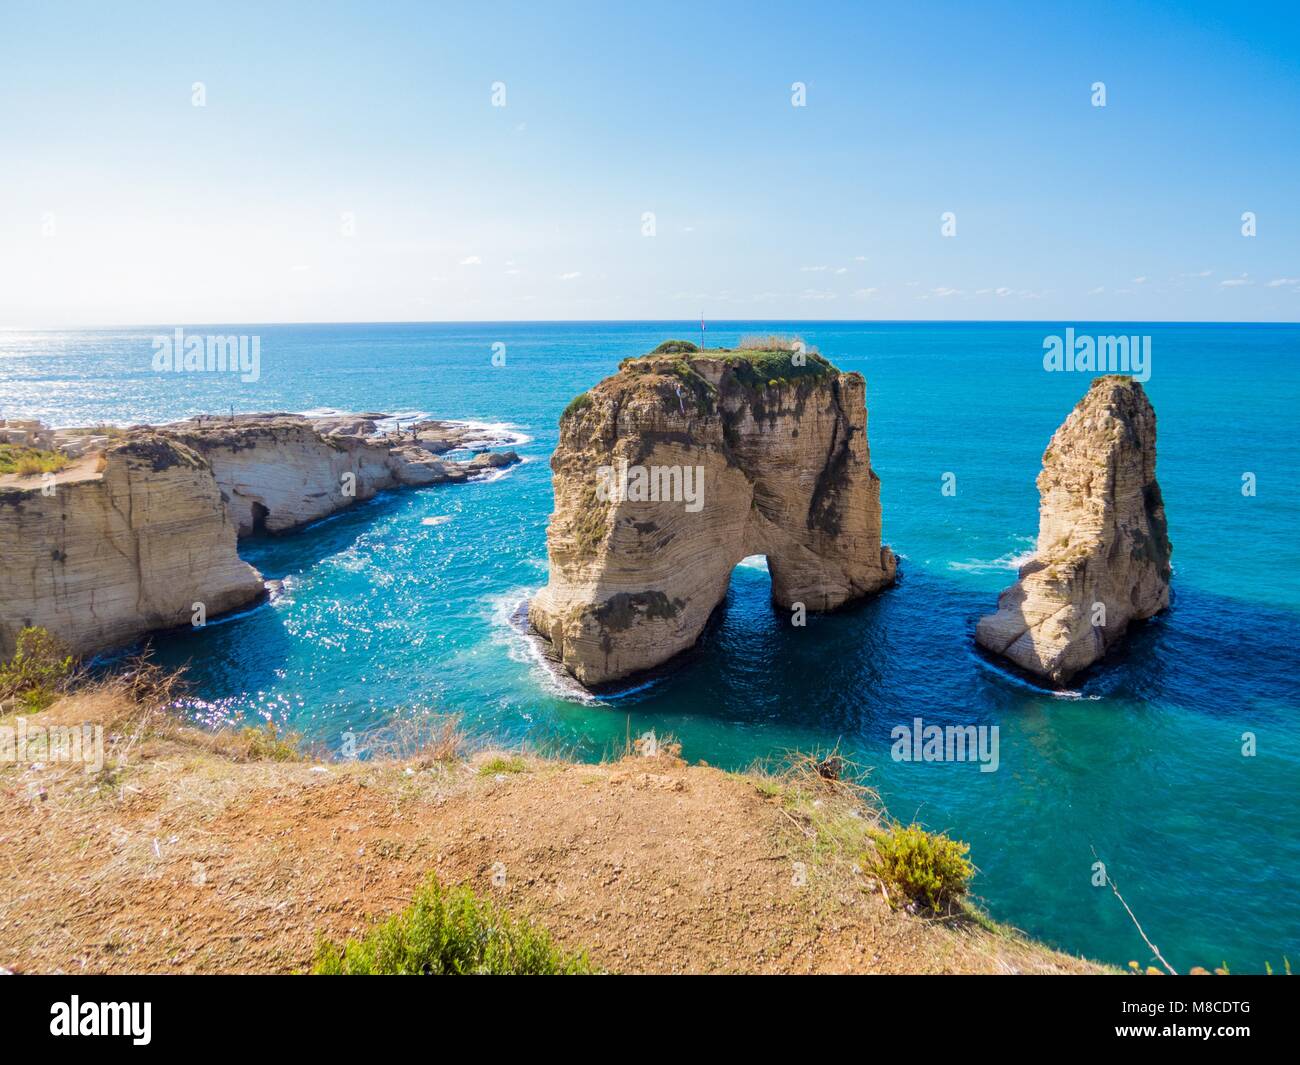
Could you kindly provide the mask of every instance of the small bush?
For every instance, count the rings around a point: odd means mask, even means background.
[[[54,702],[72,671],[73,659],[65,644],[42,627],[25,627],[18,633],[14,656],[7,662],[0,665],[0,698],[16,696],[22,709],[35,714]]]
[[[877,854],[865,864],[884,880],[909,898],[936,913],[949,908],[966,894],[975,869],[966,856],[969,850],[968,844],[950,839],[946,834],[929,832],[915,824],[873,833]]]
[[[478,771],[481,776],[494,776],[498,774],[519,774],[527,771],[527,766],[523,759],[517,756],[510,757],[494,757],[480,766]]]
[[[244,743],[244,757],[251,761],[268,761],[281,762],[296,761],[301,758],[300,744],[301,738],[297,733],[280,733],[277,725],[273,722],[267,722],[259,726],[247,726],[240,730],[240,738]]]
[[[573,398],[565,408],[561,416],[562,420],[572,414],[591,406],[592,402],[591,395],[587,392],[583,392]]]
[[[68,465],[69,459],[63,452],[43,450],[7,444],[0,444],[0,474],[15,473],[21,476],[27,476],[49,472],[57,472]]]
[[[682,354],[695,353],[700,350],[698,346],[690,341],[673,339],[664,342],[657,346],[650,354]]]
[[[592,972],[585,955],[568,955],[557,948],[547,933],[512,918],[465,887],[445,889],[432,874],[407,908],[370,930],[361,940],[349,940],[341,947],[324,940],[319,943],[311,972],[316,975],[578,975]]]

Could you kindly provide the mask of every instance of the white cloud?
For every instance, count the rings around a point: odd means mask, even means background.
[[[836,294],[832,292],[819,290],[805,289],[800,295],[800,299],[814,301],[827,301],[836,299]]]
[[[1300,278],[1277,278],[1267,282],[1267,287],[1277,287],[1293,285],[1300,285]]]
[[[1248,285],[1252,283],[1243,277],[1238,279],[1226,279],[1220,282],[1221,286],[1226,287],[1235,287]]]
[[[563,281],[573,280],[581,276],[581,271],[572,271],[559,275],[559,279]]]
[[[1140,276],[1132,279],[1132,283],[1137,284],[1145,284],[1148,280],[1146,276]]]
[[[1103,294],[1105,290],[1104,286],[1098,286],[1090,290],[1090,295],[1096,295]]]
[[[861,288],[854,291],[851,295],[853,299],[869,299],[879,290],[875,287]]]
[[[481,265],[482,261],[481,257],[477,255],[472,255],[460,260],[459,265],[463,266],[476,265]]]
[[[826,272],[829,268],[825,265],[816,265],[814,266],[803,266],[800,268],[801,272]]]

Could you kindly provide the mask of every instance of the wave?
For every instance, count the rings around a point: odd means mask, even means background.
[[[523,427],[511,422],[490,422],[467,419],[439,419],[450,425],[459,426],[487,434],[489,438],[482,441],[476,441],[465,449],[479,451],[522,446],[533,441],[534,437],[522,431]]]
[[[542,638],[529,631],[527,624],[527,604],[540,589],[534,587],[521,587],[487,597],[492,626],[498,640],[506,646],[508,657],[513,661],[528,665],[544,690],[556,697],[590,706],[600,705],[603,701],[590,693],[547,656]]]
[[[449,425],[464,428],[482,434],[482,438],[455,450],[482,451],[522,446],[533,441],[534,437],[523,431],[523,427],[511,422],[499,422],[470,419],[454,419],[440,418],[424,410],[402,410],[375,420],[376,436],[408,428],[417,422],[428,420],[437,420]],[[296,412],[304,417],[313,418],[334,417],[358,413],[331,407],[320,407]]]
[[[990,560],[971,559],[964,561],[950,561],[947,567],[958,572],[982,573],[1009,571],[1017,572],[1025,564],[1035,557],[1034,537],[1019,537],[1020,543],[1032,545],[1007,552],[997,558]]]
[[[989,672],[1019,688],[1041,696],[1068,701],[1078,701],[1082,700],[1097,701],[1103,697],[1099,694],[1090,694],[1079,690],[1065,689],[1057,690],[1040,687],[1009,669],[1001,667],[976,649],[968,649],[968,656],[973,659],[978,668]]]

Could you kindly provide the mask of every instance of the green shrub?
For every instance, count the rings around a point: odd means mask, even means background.
[[[481,776],[494,776],[500,774],[517,774],[527,772],[527,765],[521,757],[513,756],[509,757],[494,757],[480,766],[478,771]]]
[[[319,943],[311,972],[316,975],[578,975],[592,972],[585,955],[568,955],[558,950],[547,933],[513,919],[463,886],[446,890],[432,874],[405,910],[373,928],[361,940],[349,940],[341,947],[324,940]]]
[[[73,659],[65,644],[42,627],[25,627],[18,633],[14,656],[7,662],[0,664],[0,698],[16,696],[22,709],[32,713],[40,712],[53,702],[72,671]]]
[[[49,472],[56,472],[68,466],[69,458],[62,452],[37,449],[8,444],[0,444],[0,474],[16,473],[23,476]]]
[[[935,912],[948,909],[966,893],[975,869],[966,856],[969,850],[968,844],[950,839],[946,834],[929,832],[916,823],[908,826],[894,826],[891,830],[873,833],[876,855],[865,863],[883,880],[911,899]]]
[[[584,409],[592,405],[592,400],[589,392],[583,392],[574,397],[565,408],[561,416],[561,420],[567,417],[571,414]]]
[[[297,761],[302,757],[299,745],[302,737],[296,733],[280,733],[277,724],[269,721],[259,726],[246,726],[240,730],[240,736],[246,745],[244,755],[250,761],[269,761],[282,762]]]
[[[657,346],[650,354],[682,354],[695,353],[700,350],[698,346],[690,341],[673,339],[664,342]]]

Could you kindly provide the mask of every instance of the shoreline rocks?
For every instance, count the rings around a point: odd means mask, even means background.
[[[236,539],[253,533],[284,533],[395,488],[467,481],[520,461],[516,452],[483,452],[489,431],[459,423],[427,422],[424,431],[436,434],[431,449],[413,432],[378,432],[382,414],[341,415],[318,419],[288,414],[257,414],[228,417],[203,416],[165,426],[51,431],[30,420],[6,422],[7,437],[21,446],[62,450],[73,462],[53,475],[0,476],[0,659],[12,654],[18,632],[27,625],[44,626],[81,656],[128,644],[150,631],[190,624],[200,602],[207,620],[246,605],[266,593],[261,575],[237,556]],[[481,450],[472,459],[457,462],[443,457],[451,450]]]
[[[999,596],[997,613],[979,619],[975,639],[981,648],[1004,658],[1041,683],[1061,688],[1117,644],[1131,622],[1151,617],[1168,607],[1171,551],[1162,497],[1156,477],[1156,416],[1141,384],[1126,376],[1100,376],[1051,439],[1037,483],[1040,494],[1040,523],[1035,557],[1020,568],[1018,581]]]
[[[376,424],[384,415],[342,415],[316,419],[301,416],[277,413],[219,418],[204,417],[166,426],[158,430],[188,445],[208,459],[242,537],[256,533],[283,533],[317,520],[395,487],[463,482],[488,470],[520,461],[516,452],[482,453],[463,463],[441,458],[449,450],[471,449],[482,437],[479,431],[446,423],[425,423],[439,427],[433,449],[424,445],[417,432],[379,434]]]
[[[529,604],[529,623],[570,675],[592,688],[656,667],[695,644],[714,609],[723,601],[734,566],[750,554],[767,556],[775,605],[794,612],[830,610],[884,588],[894,580],[896,559],[882,543],[878,479],[871,468],[866,432],[865,381],[859,373],[841,373],[819,356],[783,352],[660,353],[624,361],[619,372],[574,401],[561,419],[560,442],[551,461],[556,503],[548,529],[549,582]],[[631,488],[638,478],[652,482],[649,494]]]

